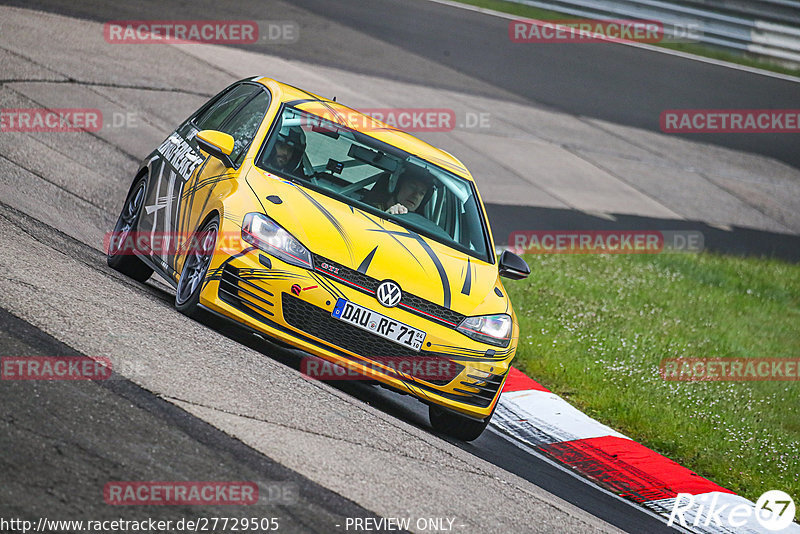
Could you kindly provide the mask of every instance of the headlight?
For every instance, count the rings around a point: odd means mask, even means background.
[[[493,345],[504,347],[509,344],[512,327],[512,320],[510,316],[506,314],[470,317],[465,318],[458,327],[457,330],[462,333],[475,340]]]
[[[242,228],[242,239],[269,254],[290,264],[308,269],[312,269],[312,261],[310,252],[296,239],[273,220],[260,213],[249,213],[245,216]]]

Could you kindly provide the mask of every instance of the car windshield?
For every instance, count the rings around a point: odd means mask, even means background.
[[[364,134],[293,107],[285,106],[264,145],[256,164],[260,168],[291,180],[333,198],[390,220],[408,229],[485,261],[491,261],[485,223],[471,182],[420,158]]]

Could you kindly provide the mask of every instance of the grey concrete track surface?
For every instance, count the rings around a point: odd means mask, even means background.
[[[568,113],[658,132],[660,112],[667,109],[732,109],[797,108],[800,101],[800,84],[616,44],[512,44],[508,38],[508,19],[490,17],[424,0],[342,0],[244,1],[223,3],[201,0],[186,4],[146,0],[124,4],[97,1],[75,2],[67,0],[12,0],[9,4],[47,10],[102,21],[113,19],[186,19],[195,16],[205,19],[291,20],[300,22],[303,37],[295,45],[281,47],[280,56],[433,87],[494,95],[498,89],[511,98]],[[777,158],[800,169],[799,134],[690,134],[685,138]],[[275,53],[278,46],[267,44],[245,47]]]
[[[606,43],[553,45],[510,44],[508,37],[508,19],[490,18],[422,0],[350,0],[337,4],[337,10],[330,9],[326,0],[299,0],[294,3],[312,12],[321,11],[330,19],[415,54],[431,58],[438,63],[536,103],[564,112],[659,132],[659,117],[662,110],[693,108],[707,109],[768,108],[794,109],[800,101],[800,84],[756,75],[626,46]],[[778,158],[800,168],[800,153],[797,149],[799,134],[789,136],[785,134],[753,135],[734,134],[700,135],[685,136],[689,139]]]
[[[299,21],[300,41],[290,45],[250,45],[239,48],[193,44],[179,48],[188,54],[177,63],[173,48],[156,45],[110,45],[102,39],[102,24],[98,23],[80,37],[25,23],[9,17],[5,24],[4,60],[23,69],[17,83],[9,84],[45,105],[65,107],[100,107],[107,116],[132,110],[140,119],[138,129],[106,127],[97,135],[123,146],[126,153],[139,156],[160,140],[161,133],[191,109],[186,92],[212,94],[229,79],[264,73],[360,108],[451,108],[458,122],[452,132],[422,132],[420,137],[460,157],[475,175],[485,202],[497,205],[533,206],[541,209],[510,221],[512,229],[554,228],[541,219],[542,212],[566,223],[561,229],[594,229],[600,219],[613,221],[619,214],[640,217],[637,227],[620,229],[670,229],[677,222],[721,229],[723,235],[709,230],[709,245],[716,250],[739,252],[730,242],[761,255],[782,247],[782,236],[800,233],[800,170],[774,160],[584,116],[562,113],[527,101],[502,88],[502,75],[495,86],[442,64],[436,54],[427,57],[386,41],[407,30],[400,16],[397,30],[375,37],[363,32],[372,26],[355,29],[282,2],[268,2],[256,9],[242,3],[225,12],[225,17],[280,18]],[[114,6],[99,3],[62,5],[53,1],[49,9],[75,11],[96,20],[135,18],[213,16],[196,4],[188,11],[168,3]],[[486,27],[472,34],[475,39],[495,36],[497,18],[426,2],[409,2],[408,8],[433,10],[428,16],[441,16],[446,31],[458,31],[458,24],[474,27],[477,16]],[[179,91],[168,96],[175,104],[164,120],[152,111],[155,95],[125,86],[168,88]],[[52,79],[49,68],[94,85],[91,92],[76,90],[67,78],[57,92],[40,80]],[[132,63],[148,64],[155,49],[160,60],[132,78],[126,66]],[[209,78],[192,81],[192,70],[200,63],[216,69]],[[771,79],[750,74],[766,95],[773,91]],[[468,117],[487,116],[487,127],[469,126]],[[388,25],[378,7],[395,4],[379,1],[369,12]],[[662,55],[639,50],[650,61],[660,61]],[[503,59],[509,73],[517,72],[519,64]],[[735,230],[744,228],[771,234],[738,234]],[[111,66],[99,60],[109,55],[119,60]],[[603,49],[628,54],[626,46]],[[683,60],[687,68],[698,68],[694,61]],[[26,61],[41,66],[37,71],[25,66]],[[306,62],[310,59],[348,68]],[[336,3],[350,12],[351,2]],[[574,216],[581,211],[599,219]],[[476,46],[464,39],[464,51]],[[84,56],[81,47],[98,51]],[[495,236],[505,243],[506,231]]]
[[[0,140],[0,307],[82,354],[107,356],[120,374],[157,397],[210,424],[289,469],[351,501],[372,513],[387,517],[454,518],[460,532],[615,532],[614,528],[549,493],[418,428],[375,409],[321,383],[304,380],[299,373],[176,313],[164,286],[155,280],[145,285],[134,283],[104,266],[103,234],[110,229],[140,157],[198,104],[232,79],[231,75],[175,48],[164,47],[154,56],[148,47],[133,47],[103,56],[88,45],[97,30],[77,20],[3,9],[4,25],[12,20],[17,32],[14,43],[3,42],[4,73],[19,81],[2,85],[1,108],[34,107],[78,100],[88,107],[136,110],[137,128],[104,128],[100,133],[3,133]],[[165,469],[127,469],[123,454],[99,450],[92,461],[111,456],[123,464],[116,470],[98,473],[95,480],[77,482],[73,490],[101,500],[98,484],[116,473],[145,477],[157,473],[180,474],[167,468],[171,453],[158,454],[168,444],[169,429],[153,422],[155,449],[147,452],[147,461]],[[45,402],[37,406],[36,389],[15,385],[19,410],[43,409],[42,424],[52,417]],[[226,464],[206,469],[202,462],[188,472],[200,479],[219,476]],[[19,470],[2,469],[3,484],[22,490]],[[240,464],[231,472],[243,476],[253,473]],[[98,397],[108,408],[118,401],[103,394]],[[58,36],[56,44],[44,38],[43,28]],[[93,447],[109,446],[101,432]],[[62,496],[63,509],[69,508],[71,490]],[[8,52],[10,45],[29,52]],[[13,447],[26,447],[15,439]]]
[[[143,521],[149,518],[158,521],[221,517],[277,519],[281,531],[327,533],[350,517],[376,517],[366,510],[278,464],[171,404],[119,377],[101,382],[4,382],[0,390],[0,403],[3,407],[0,434],[2,484],[0,488],[0,519],[20,518],[35,521],[40,517],[56,520],[115,520],[123,516],[127,520]],[[130,507],[123,513],[101,501],[105,482],[123,480],[206,480],[253,481],[260,485],[262,496],[272,489],[273,501],[246,507],[210,506],[200,509],[190,506]],[[4,311],[0,311],[0,355],[81,357],[72,349]]]

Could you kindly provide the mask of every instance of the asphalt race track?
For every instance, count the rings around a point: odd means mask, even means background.
[[[113,225],[137,164],[181,119],[248,68],[240,62],[260,60],[258,73],[270,75],[269,68],[307,80],[359,83],[407,84],[512,106],[533,106],[555,114],[578,115],[657,133],[659,112],[666,108],[797,108],[798,83],[621,46],[605,45],[551,49],[534,56],[508,46],[507,21],[430,2],[381,0],[337,2],[337,10],[318,0],[292,2],[187,3],[7,2],[0,18],[0,107],[103,107],[136,113],[137,126],[105,127],[98,133],[0,133],[0,354],[20,356],[108,356],[118,373],[109,381],[73,383],[3,382],[0,386],[0,517],[71,519],[234,517],[278,517],[283,532],[346,532],[346,518],[453,518],[453,532],[671,532],[659,519],[591,485],[489,431],[469,445],[432,435],[422,404],[374,386],[358,382],[322,383],[306,380],[298,373],[300,354],[214,320],[191,321],[172,309],[174,292],[156,278],[140,285],[106,267],[102,237]],[[111,19],[287,19],[298,23],[303,36],[296,44],[197,49],[107,46],[102,40],[102,23]],[[103,485],[112,480],[248,480],[285,489],[291,497],[248,507],[114,507],[103,503]],[[749,242],[735,239],[746,230],[720,235],[716,242],[739,253],[774,254],[796,260],[798,219],[787,206],[763,202],[741,216],[755,220]],[[758,153],[757,160],[743,156],[741,166],[775,178],[768,170],[778,168],[788,188],[799,167],[797,136],[737,136],[703,138],[706,143]],[[610,224],[607,216],[593,216],[578,197],[563,203],[515,206],[528,216],[545,214],[555,226]],[[505,208],[500,186],[489,197],[498,242],[502,243],[519,215]],[[626,216],[672,221],[668,208],[641,199],[642,209]],[[724,212],[727,205],[709,200],[708,212]],[[718,148],[697,148],[708,162]],[[727,230],[705,225],[708,234]]]
[[[518,98],[575,115],[583,115],[658,132],[660,112],[666,109],[795,109],[800,101],[800,89],[795,81],[761,75],[615,44],[562,44],[531,50],[524,45],[509,46],[508,19],[496,18],[423,0],[349,0],[337,3],[334,10],[328,0],[298,0],[291,2],[242,1],[233,6],[203,0],[191,4],[191,13],[211,18],[300,21],[304,35],[313,35],[279,51],[283,57],[437,87],[480,92],[503,90],[511,98]],[[103,21],[141,18],[186,19],[186,6],[149,0],[123,5],[94,1],[76,3],[65,0],[36,0],[4,3]],[[723,134],[707,135],[693,134],[688,138],[773,157],[800,168],[800,153],[796,136],[773,134]],[[273,54],[280,45],[262,44],[245,46]]]
[[[203,515],[246,517],[253,515],[281,518],[282,529],[294,532],[328,532],[331,525],[344,522],[346,517],[376,517],[369,511],[289,470],[127,380],[120,379],[103,382],[76,382],[68,385],[56,383],[18,382],[0,387],[4,416],[0,445],[3,451],[3,487],[0,497],[3,518],[20,517],[76,518],[76,510],[93,519],[113,519],[115,515],[89,488],[98,481],[131,479],[158,480],[178,476],[181,480],[212,479],[262,480],[289,492],[275,502],[250,508],[239,507],[232,514],[222,506],[203,508]],[[73,350],[5,311],[0,311],[0,329],[4,334],[0,347],[1,353],[25,356],[81,356]],[[124,515],[128,519],[176,520],[199,515],[190,507],[153,507]]]

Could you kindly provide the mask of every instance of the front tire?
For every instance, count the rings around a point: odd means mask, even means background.
[[[215,216],[204,224],[192,237],[187,255],[183,265],[176,292],[175,305],[178,311],[190,317],[197,318],[199,313],[199,300],[207,273],[216,247],[219,228],[219,217]]]
[[[126,199],[112,234],[107,253],[107,264],[112,268],[140,282],[144,282],[152,275],[153,270],[141,261],[134,253],[134,247],[129,243],[132,230],[137,229],[138,222],[145,199],[147,180],[147,175],[138,178]]]
[[[431,404],[429,407],[429,419],[434,430],[438,432],[462,441],[472,441],[478,438],[483,432],[491,419],[491,415],[482,421],[477,421],[444,409],[437,405]]]

